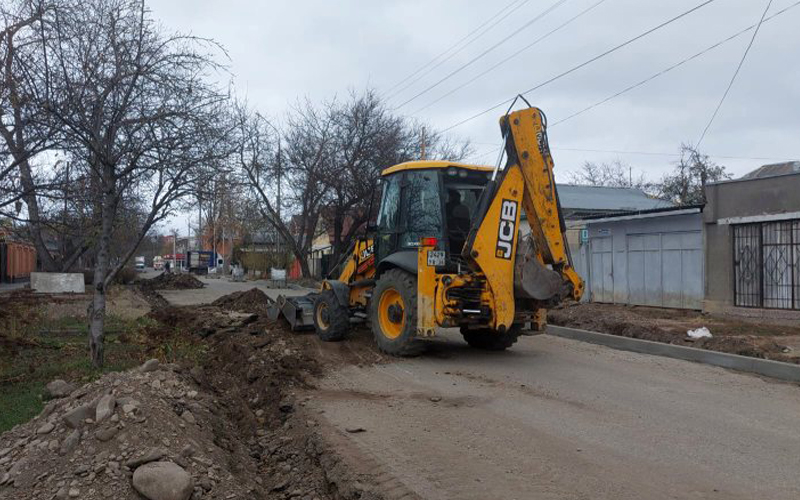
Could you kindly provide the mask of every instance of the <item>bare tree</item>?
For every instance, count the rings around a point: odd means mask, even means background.
[[[706,202],[705,189],[706,183],[729,179],[731,175],[727,173],[725,167],[714,163],[709,157],[688,144],[681,144],[680,159],[672,173],[664,176],[659,184],[659,193],[661,197],[679,205],[687,205],[702,204]]]
[[[378,182],[383,169],[402,162],[421,159],[459,161],[472,152],[468,142],[453,142],[430,127],[392,114],[375,92],[368,90],[360,94],[351,92],[348,100],[343,102],[333,101],[323,105],[323,116],[333,124],[333,139],[330,145],[329,160],[323,183],[328,187],[323,213],[325,226],[332,235],[333,257],[337,263],[356,235],[370,219],[379,194]]]
[[[651,184],[646,181],[642,173],[637,173],[634,177],[633,167],[619,160],[608,163],[598,163],[586,161],[578,172],[574,171],[570,173],[570,179],[573,184],[584,185],[624,188],[634,188],[648,190],[651,188]]]
[[[93,215],[98,222],[93,286],[94,294],[89,312],[91,357],[96,366],[102,366],[106,293],[109,283],[130,258],[151,227],[169,214],[177,201],[186,196],[198,177],[209,175],[205,166],[226,152],[218,118],[225,97],[205,81],[207,72],[214,69],[210,45],[203,40],[179,35],[166,36],[159,29],[142,2],[133,0],[91,0],[83,3],[82,8],[57,9],[54,21],[58,35],[50,47],[54,81],[47,109],[63,130],[63,145],[76,160],[76,166],[86,179]],[[116,261],[111,260],[112,238],[124,231],[132,231],[135,235]],[[120,224],[122,207],[136,207],[142,215],[140,226],[133,228]]]

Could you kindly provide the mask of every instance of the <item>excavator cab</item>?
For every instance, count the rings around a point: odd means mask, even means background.
[[[454,267],[464,263],[461,254],[477,211],[480,195],[491,175],[491,167],[474,166],[442,161],[418,161],[400,164],[385,171],[381,182],[383,189],[374,238],[376,258],[379,265],[386,260],[384,267],[395,265],[416,273],[417,253],[422,239],[435,240],[434,251],[445,253],[443,266]]]

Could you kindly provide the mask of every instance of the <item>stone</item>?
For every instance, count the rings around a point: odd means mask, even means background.
[[[55,497],[58,500],[65,500],[68,498],[68,494],[69,490],[65,485],[64,487],[62,487],[56,492]]]
[[[75,386],[65,381],[60,379],[56,379],[46,385],[46,391],[49,396],[53,398],[60,398],[68,396],[75,390]]]
[[[142,465],[160,460],[166,456],[167,452],[165,449],[156,447],[149,450],[143,455],[137,458],[129,460],[124,464],[129,468],[133,469]]]
[[[2,448],[4,449],[0,449],[0,458],[4,457],[10,453],[12,449],[13,448]]]
[[[344,430],[349,433],[358,433],[367,432],[365,431],[367,430],[362,427],[348,427]]]
[[[185,421],[191,424],[195,424],[196,420],[193,414],[188,410],[187,410],[182,413],[181,418]]]
[[[138,410],[140,403],[136,400],[130,399],[129,401],[122,405],[122,409],[124,414],[130,414]]]
[[[162,384],[160,380],[156,379],[157,380],[153,380],[150,385],[155,390],[160,390],[162,386]]]
[[[132,480],[134,489],[149,500],[187,500],[193,492],[193,481],[189,473],[179,466],[171,462],[164,461],[147,463],[137,468],[134,472]]]
[[[71,488],[70,490],[69,488],[68,494],[69,498],[78,498],[80,495],[80,491],[76,488]]]
[[[116,402],[115,398],[111,395],[104,395],[97,403],[95,420],[98,424],[113,414],[115,408]]]
[[[43,434],[48,434],[54,430],[55,426],[52,422],[47,422],[37,429],[36,433],[40,435]]]
[[[80,440],[81,434],[79,430],[75,429],[66,437],[61,445],[60,452],[61,455],[65,455],[75,449],[75,447],[79,444]]]
[[[432,402],[439,402],[443,399],[439,396],[432,396],[428,399]]]
[[[85,421],[87,419],[94,417],[94,409],[89,405],[81,405],[67,412],[62,418],[63,422],[69,427],[75,429],[79,428]]]
[[[117,426],[113,426],[108,428],[99,430],[95,434],[96,439],[102,442],[105,442],[110,440],[117,434],[118,430]]]
[[[157,359],[150,359],[141,365],[140,370],[142,372],[150,372],[158,370],[160,367],[160,361]]]

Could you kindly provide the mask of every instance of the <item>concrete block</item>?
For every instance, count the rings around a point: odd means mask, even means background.
[[[31,289],[39,293],[85,293],[84,276],[82,273],[53,273],[35,272],[31,274],[30,283]]]

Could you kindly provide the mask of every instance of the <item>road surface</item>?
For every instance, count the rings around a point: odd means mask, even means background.
[[[359,366],[344,366],[329,374],[309,396],[308,406],[319,415],[329,438],[378,475],[390,497],[416,496],[432,500],[559,499],[800,499],[800,387],[689,362],[625,352],[550,336],[524,337],[512,350],[498,354],[473,351],[451,333],[420,358],[375,364],[369,358]]]

